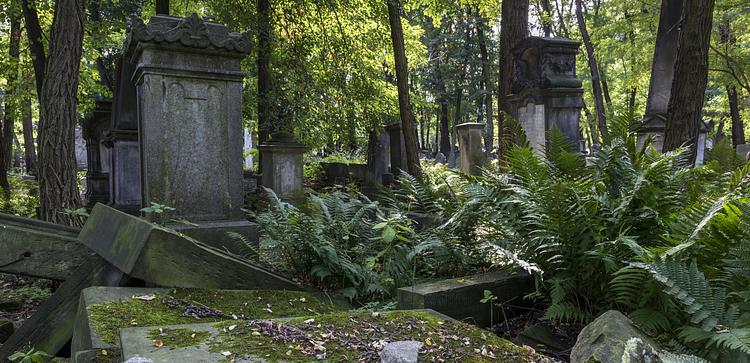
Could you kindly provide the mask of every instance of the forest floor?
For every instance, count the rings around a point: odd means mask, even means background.
[[[28,277],[17,275],[0,273],[0,320],[12,321],[14,325],[17,329],[22,323],[36,312],[40,304],[50,297],[59,283],[50,280]]]

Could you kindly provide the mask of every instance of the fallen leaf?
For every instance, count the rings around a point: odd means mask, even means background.
[[[101,351],[101,355],[106,356],[107,356],[108,353],[106,349],[102,349]]]
[[[232,325],[228,327],[229,332],[230,331],[234,330],[237,326],[238,325]]]
[[[147,301],[151,301],[155,299],[156,297],[157,296],[150,294],[145,295],[134,296],[131,298],[138,300]]]
[[[233,354],[229,351],[223,351],[220,353],[224,356],[229,356]]]
[[[424,342],[425,342],[425,345],[430,346],[434,345],[433,344],[433,342],[430,337],[426,338]]]
[[[306,320],[302,323],[309,324],[310,324],[314,322],[316,320],[313,318]]]
[[[161,340],[157,339],[155,340],[153,340],[153,345],[158,348],[163,346],[163,342]]]

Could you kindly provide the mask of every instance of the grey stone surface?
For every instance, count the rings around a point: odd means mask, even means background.
[[[12,322],[7,320],[0,320],[0,344],[1,344],[7,340],[14,332],[14,327]]]
[[[738,157],[742,160],[748,160],[748,156],[750,153],[750,144],[738,144],[740,145],[736,145],[736,153]]]
[[[423,343],[416,341],[397,341],[385,345],[379,355],[381,359],[381,363],[418,363],[419,351],[423,345]]]
[[[81,127],[75,127],[75,149],[76,165],[79,170],[86,169],[88,164],[87,155],[87,146],[83,136],[83,132]]]
[[[346,185],[348,177],[349,171],[349,165],[345,163],[337,162],[321,162],[320,164],[326,177],[326,183],[328,186],[341,185]]]
[[[303,145],[298,143],[292,134],[274,134],[267,143],[262,144],[258,147],[261,153],[261,163],[263,166],[262,185],[273,190],[280,198],[287,200],[296,200],[302,197],[303,193],[303,155],[308,149]]]
[[[497,298],[497,303],[507,303],[514,306],[522,306],[528,303],[522,297],[534,291],[533,277],[528,273],[522,270],[516,271],[502,271],[432,282],[401,288],[397,291],[399,309],[431,309],[455,319],[475,323],[481,326],[488,326],[491,322],[489,305],[479,302],[484,296],[484,290],[489,290]],[[493,320],[498,322],[503,312],[495,307]],[[511,309],[505,309],[506,316],[511,316],[516,312]]]
[[[196,225],[186,224],[171,225],[169,227],[192,238],[218,249],[227,251],[232,254],[247,257],[256,257],[251,248],[245,245],[245,242],[249,243],[253,248],[257,248],[259,244],[259,225],[245,220],[239,220],[235,221],[212,221],[200,222]]]
[[[87,159],[86,188],[86,202],[88,206],[92,206],[96,203],[107,203],[109,200],[109,178],[110,160],[109,149],[105,145],[104,140],[109,131],[111,124],[112,101],[108,99],[97,99],[95,108],[92,111],[82,122],[83,137],[86,142]]]
[[[478,123],[465,123],[456,126],[460,152],[460,167],[463,172],[472,175],[479,175],[485,161],[485,155],[483,151],[483,138],[482,133],[486,124]]]
[[[571,363],[582,363],[591,357],[594,357],[602,363],[620,363],[627,342],[632,338],[639,338],[645,343],[655,348],[658,348],[654,341],[636,327],[628,318],[618,311],[610,310],[600,316],[582,330],[579,335],[576,343],[572,349],[570,357]]]
[[[390,173],[396,177],[400,176],[401,170],[407,170],[408,161],[407,160],[405,143],[402,130],[400,124],[392,124],[385,127],[389,137],[390,161]]]
[[[437,163],[444,164],[446,163],[446,159],[445,155],[439,152],[436,154],[435,161]]]
[[[125,57],[136,66],[133,79],[137,90],[138,110],[138,133],[140,141],[142,185],[142,205],[148,206],[153,202],[170,206],[176,209],[175,216],[193,221],[236,219],[242,217],[243,197],[241,187],[243,164],[242,103],[242,80],[244,76],[239,63],[250,51],[251,40],[248,33],[230,33],[224,25],[205,21],[194,14],[186,18],[154,15],[146,25],[140,18],[132,17],[129,22],[129,30],[125,46]]]
[[[543,151],[546,144],[546,132],[555,127],[563,133],[574,148],[580,151],[583,144],[579,127],[580,114],[583,107],[583,92],[581,80],[577,77],[575,62],[581,42],[560,38],[529,37],[520,42],[512,51],[514,58],[514,78],[511,87],[512,94],[508,95],[512,115],[524,126],[532,146],[539,152]]]
[[[243,289],[268,289],[309,290],[278,274],[230,255],[223,251],[209,246],[193,239],[106,206],[97,203],[79,236],[79,240],[113,265],[131,276],[159,286],[172,287],[189,287]]]

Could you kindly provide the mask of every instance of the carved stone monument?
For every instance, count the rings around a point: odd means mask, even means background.
[[[485,126],[485,123],[464,123],[456,126],[458,140],[460,153],[459,154],[459,165],[462,172],[472,175],[477,175],[481,173],[481,168],[486,158],[482,149],[483,145],[483,139],[482,132]]]
[[[86,142],[87,155],[86,194],[87,205],[90,207],[97,203],[107,203],[109,200],[109,193],[110,149],[104,145],[104,139],[109,131],[111,125],[112,101],[108,99],[99,99],[90,115],[83,120],[82,125],[83,136]]]
[[[128,35],[125,45],[125,56],[135,67],[132,79],[137,90],[138,134],[140,141],[142,181],[142,205],[149,206],[152,202],[168,205],[176,209],[176,217],[196,221],[229,220],[242,218],[243,196],[241,190],[243,163],[242,102],[242,80],[244,76],[240,68],[240,61],[251,51],[251,39],[249,33],[230,33],[224,25],[206,21],[194,14],[186,18],[152,16],[148,25],[136,17],[130,18]]]
[[[575,149],[581,150],[581,133],[579,127],[580,116],[583,105],[583,94],[582,83],[576,74],[575,59],[581,43],[573,40],[558,38],[529,37],[520,42],[513,50],[514,61],[514,79],[507,99],[513,116],[522,124],[532,147],[541,154],[546,146],[546,132],[555,127],[563,133]]]
[[[262,178],[262,185],[273,190],[278,196],[286,200],[297,200],[302,196],[303,190],[303,154],[309,149],[295,140],[293,135],[289,133],[279,132],[273,134],[270,140],[258,146],[261,157],[261,164],[263,169]]]

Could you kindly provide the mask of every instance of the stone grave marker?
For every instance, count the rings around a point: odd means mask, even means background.
[[[296,200],[302,197],[303,193],[303,166],[304,168],[303,155],[309,149],[295,140],[294,134],[280,132],[272,135],[270,140],[258,147],[261,153],[261,164],[263,168],[262,179],[262,185],[273,190],[280,198],[287,200]]]
[[[95,107],[91,113],[83,120],[82,125],[83,136],[86,142],[87,159],[86,188],[86,205],[91,206],[97,203],[107,203],[109,200],[109,175],[110,157],[109,153],[110,149],[105,146],[103,141],[111,125],[112,101],[108,99],[97,99]]]
[[[473,175],[477,175],[481,173],[481,168],[485,160],[485,156],[482,149],[483,143],[482,131],[484,130],[485,124],[479,123],[465,123],[456,126],[460,152],[460,167],[463,172]]]
[[[397,179],[403,169],[406,172],[408,163],[407,160],[405,143],[402,130],[400,124],[397,123],[386,126],[386,130],[389,136],[390,162],[390,173],[394,175]]]

